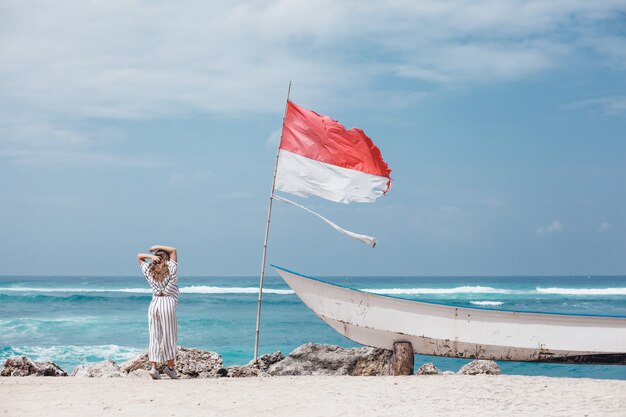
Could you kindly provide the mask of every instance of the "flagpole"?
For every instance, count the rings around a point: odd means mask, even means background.
[[[280,141],[284,132],[284,125],[287,112],[290,95],[291,86],[291,82],[290,80],[288,89],[287,100],[285,108],[285,114],[283,118],[283,123],[279,140],[273,177],[270,195],[264,242],[261,269],[257,309],[256,330],[254,352],[254,361],[256,361],[258,354],[259,335],[260,327],[260,321],[262,297],[262,292],[264,280],[267,248],[272,208],[273,198],[280,152]]]

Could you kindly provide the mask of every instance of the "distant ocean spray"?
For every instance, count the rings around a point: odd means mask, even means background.
[[[139,274],[131,277],[0,277],[0,360],[22,353],[36,360],[52,360],[70,372],[77,365],[111,359],[120,362],[132,358],[147,347],[147,310],[151,295],[145,280]],[[477,308],[494,308],[512,310],[626,316],[626,276],[586,277],[377,277],[322,278],[340,285],[391,296]],[[178,311],[179,325],[179,345],[215,351],[223,355],[226,365],[246,363],[252,358],[258,286],[258,277],[180,277],[181,297]],[[281,350],[286,354],[301,344],[308,342],[328,343],[351,347],[357,345],[335,332],[309,310],[280,278],[270,277],[266,279],[263,304],[260,352],[265,353]],[[500,362],[504,373],[515,374],[626,379],[626,366],[576,365]],[[458,370],[467,360],[418,356],[415,363],[433,362],[442,369]]]

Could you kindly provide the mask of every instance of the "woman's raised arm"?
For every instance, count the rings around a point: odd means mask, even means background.
[[[158,250],[162,250],[166,252],[170,255],[170,259],[175,262],[177,262],[177,253],[176,248],[168,246],[158,245],[153,245],[149,250],[149,252],[154,252]]]
[[[139,253],[138,255],[137,253],[137,258],[140,265],[147,259],[151,259],[153,261],[157,260],[159,258],[156,256],[151,254]]]

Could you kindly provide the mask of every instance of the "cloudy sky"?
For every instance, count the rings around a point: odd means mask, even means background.
[[[295,199],[348,229],[378,237],[380,245],[374,249],[340,235],[314,217],[294,207],[275,203],[268,261],[312,275],[481,275],[626,274],[626,2],[621,1],[340,1],[179,1],[2,1],[0,5],[0,174],[2,190],[0,209],[1,275],[131,275],[138,272],[134,255],[157,242],[179,247],[183,275],[256,275],[259,270],[269,190],[288,84],[293,81],[291,98],[298,104],[365,130],[380,148],[393,171],[393,190],[374,204],[340,205],[315,198]]]

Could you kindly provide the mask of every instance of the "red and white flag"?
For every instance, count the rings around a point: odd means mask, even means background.
[[[275,189],[300,196],[306,197],[313,195],[336,202],[348,203],[353,202],[372,202],[387,192],[391,183],[389,167],[383,159],[380,151],[362,130],[355,128],[348,130],[340,123],[327,116],[323,116],[298,106],[288,100],[279,151],[275,183]],[[303,206],[273,193],[273,198],[298,207],[318,217],[342,234],[360,241],[373,247],[377,244],[376,238],[348,231],[319,214]]]
[[[387,192],[391,184],[390,169],[383,159],[380,151],[367,135],[361,129],[355,128],[348,130],[340,123],[327,116],[323,116],[288,101],[280,146],[277,173],[275,186],[278,190],[300,196],[307,197],[313,195],[336,202],[348,203],[353,202],[372,202]]]

